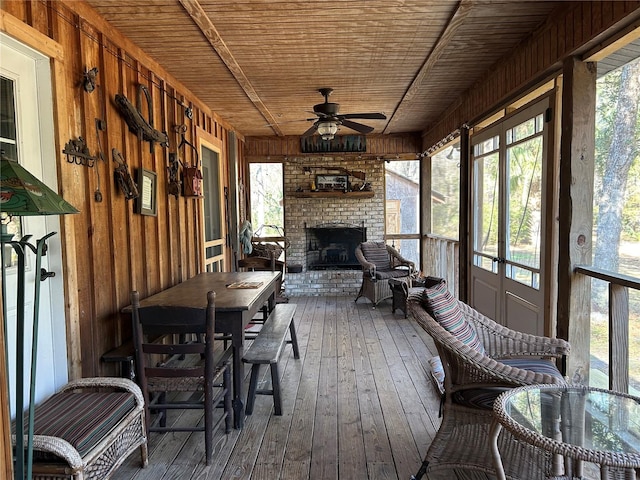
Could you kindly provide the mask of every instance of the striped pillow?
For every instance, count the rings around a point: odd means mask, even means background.
[[[424,288],[424,298],[427,309],[441,326],[469,347],[473,348],[484,354],[485,351],[480,339],[473,325],[468,322],[458,305],[458,301],[451,295],[447,288],[446,281],[444,280],[432,287]]]

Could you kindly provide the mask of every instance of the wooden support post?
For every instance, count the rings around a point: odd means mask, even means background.
[[[569,58],[564,62],[563,69],[561,156],[560,169],[559,212],[558,314],[557,335],[572,343],[572,352],[569,357],[567,373],[573,381],[586,384],[588,380],[590,360],[590,327],[591,279],[583,275],[577,275],[572,271],[577,264],[591,264],[592,255],[593,199],[595,136],[596,65],[583,62],[575,58]]]
[[[469,128],[465,125],[461,127],[460,144],[460,185],[459,208],[460,215],[459,222],[459,246],[458,250],[459,258],[458,287],[458,298],[464,302],[468,302],[468,276],[470,267],[471,249],[469,240],[471,228],[470,201],[470,195],[472,182],[469,146]]]
[[[426,253],[430,243],[426,239],[427,235],[432,234],[432,185],[431,181],[432,161],[430,156],[420,158],[420,184],[421,192],[420,197],[421,201],[420,208],[420,249],[421,253],[420,264],[417,269],[423,273],[432,266],[427,265],[427,260],[431,254],[427,255]]]

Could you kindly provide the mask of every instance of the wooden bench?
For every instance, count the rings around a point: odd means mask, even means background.
[[[101,358],[103,362],[112,363],[117,362],[121,363],[121,376],[135,381],[135,366],[134,362],[135,358],[135,348],[131,339],[121,345],[103,354]]]
[[[294,358],[299,359],[299,352],[293,319],[297,305],[284,303],[276,305],[257,336],[242,358],[244,362],[252,365],[249,389],[247,397],[246,414],[251,416],[256,394],[273,395],[275,415],[282,415],[282,411],[278,367],[278,361],[285,343],[292,343]],[[272,390],[258,390],[257,386],[260,367],[266,364],[270,365]],[[287,330],[290,334],[290,340],[286,342]]]

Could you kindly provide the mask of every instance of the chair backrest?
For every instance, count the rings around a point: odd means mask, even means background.
[[[363,242],[358,247],[361,251],[363,256],[369,263],[373,263],[377,269],[388,269],[391,265],[390,255],[386,245],[384,242]]]
[[[214,361],[214,351],[213,342],[215,327],[215,293],[211,290],[207,295],[207,309],[170,306],[152,306],[140,307],[138,291],[131,293],[134,342],[136,357],[136,365],[139,381],[145,397],[145,401],[149,401],[149,392],[158,391],[191,391],[195,389],[207,388],[209,382],[213,383]],[[167,360],[175,356],[185,356],[195,354],[205,360],[189,366],[186,362],[172,362]]]

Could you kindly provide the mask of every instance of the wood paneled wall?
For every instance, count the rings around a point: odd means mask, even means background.
[[[177,149],[182,138],[175,126],[186,125],[185,140],[197,146],[196,130],[200,128],[222,141],[226,153],[228,126],[153,60],[109,25],[83,2],[10,0],[2,2],[3,30],[23,38],[28,38],[38,32],[61,50],[61,59],[53,60],[57,139],[57,162],[60,192],[66,200],[80,210],[81,214],[62,217],[62,227],[70,377],[115,374],[115,366],[100,363],[101,355],[129,338],[131,333],[129,316],[120,316],[119,311],[128,304],[130,290],[136,289],[145,297],[195,275],[201,267],[200,199],[170,196],[167,189],[169,152],[177,152],[182,162],[193,163],[195,158],[190,147]],[[140,167],[157,173],[157,216],[145,216],[135,213],[133,200],[126,200],[114,178],[115,163],[111,153],[114,148],[122,153],[135,180]],[[167,149],[155,144],[154,148],[131,132],[114,103],[114,95],[123,94],[135,105],[139,85],[144,85],[150,91],[155,129],[168,133],[170,141]],[[68,163],[62,150],[69,139],[84,138],[92,155],[98,152],[98,134],[105,161],[97,161],[93,168]],[[82,89],[83,72],[98,67],[97,87],[91,94]],[[103,201],[98,203],[94,197],[99,176]],[[106,130],[96,133],[96,118],[106,122]],[[142,113],[148,119],[146,100],[142,94]],[[192,120],[185,115],[186,106],[193,110]]]
[[[616,31],[625,26],[618,23],[632,24],[640,22],[640,1],[585,1],[583,2],[568,2],[549,18],[548,22],[538,30],[516,50],[496,65],[488,69],[486,75],[469,90],[456,99],[439,122],[423,133],[423,151],[431,147],[465,124],[471,125],[482,117],[487,116],[553,75],[561,74],[564,59],[571,56],[583,54],[598,44],[609,41],[612,29]]]

